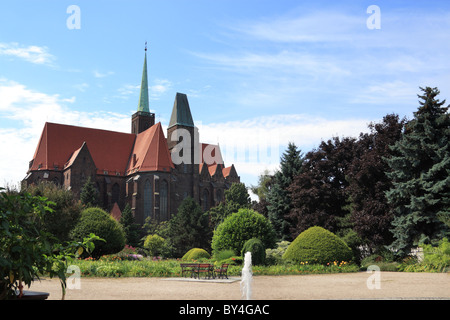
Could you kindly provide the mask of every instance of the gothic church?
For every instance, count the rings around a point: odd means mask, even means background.
[[[241,182],[233,164],[225,168],[219,146],[200,143],[186,94],[176,93],[166,139],[160,122],[155,124],[155,114],[150,112],[148,95],[147,56],[145,51],[144,63],[138,109],[131,117],[131,133],[126,133],[59,124],[46,122],[26,176],[23,181],[24,185],[45,181],[50,181],[69,189],[79,198],[81,190],[88,177],[95,183],[100,195],[99,203],[106,210],[110,212],[116,203],[122,211],[127,203],[131,206],[137,223],[144,224],[146,217],[160,221],[169,220],[176,212],[183,199],[189,196],[195,199],[205,211],[224,200],[224,192],[233,183]]]

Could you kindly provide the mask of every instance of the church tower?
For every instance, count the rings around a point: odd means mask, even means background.
[[[132,125],[131,132],[134,134],[138,134],[146,130],[155,124],[155,114],[150,112],[149,105],[148,88],[147,65],[147,42],[145,48],[145,53],[143,70],[141,84],[141,88],[139,102],[137,112],[132,115]]]

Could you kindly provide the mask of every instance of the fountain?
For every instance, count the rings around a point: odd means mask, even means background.
[[[244,299],[249,300],[251,299],[251,293],[252,271],[252,263],[251,252],[246,252],[244,258],[244,266],[242,270],[240,288],[241,288],[242,296]]]

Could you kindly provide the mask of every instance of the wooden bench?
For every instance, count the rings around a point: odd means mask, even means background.
[[[199,280],[200,278],[200,274],[203,273],[205,274],[205,279],[207,278],[209,279],[214,277],[214,269],[212,264],[198,264],[197,269],[197,276]]]
[[[221,278],[223,279],[224,278],[228,279],[227,273],[228,267],[229,264],[222,264],[221,267],[218,268],[214,270],[214,277]]]
[[[182,271],[181,274],[184,278],[186,273],[190,273],[190,277],[194,277],[197,269],[198,265],[197,263],[181,263],[180,266]]]

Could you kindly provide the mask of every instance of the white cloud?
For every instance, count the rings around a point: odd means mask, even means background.
[[[14,127],[6,127],[0,128],[0,150],[2,150],[2,157],[0,157],[0,186],[7,184],[16,184],[23,179],[28,168],[28,163],[32,158],[40,136],[46,122],[52,122],[125,132],[129,131],[130,122],[129,115],[107,112],[85,112],[72,110],[67,107],[67,103],[75,103],[76,97],[64,98],[57,94],[48,94],[29,89],[25,85],[12,81],[0,79],[0,119],[8,119],[8,124],[14,123]]]
[[[44,46],[37,46],[33,45],[26,47],[27,46],[22,46],[15,42],[10,43],[0,43],[0,55],[12,56],[20,58],[32,63],[37,64],[52,65],[56,59],[54,55],[50,54],[48,48]]]
[[[293,142],[305,153],[318,146],[321,141],[330,139],[335,136],[342,137],[358,137],[360,133],[368,131],[367,125],[371,121],[367,119],[358,119],[336,120],[310,116],[303,114],[291,114],[256,117],[248,120],[209,124],[199,124],[200,141],[207,143],[219,143],[226,165],[235,164],[239,174],[252,175],[256,177],[265,169],[273,170],[278,167],[281,154],[287,146],[288,142]]]
[[[102,78],[116,74],[112,71],[109,71],[105,73],[102,73],[97,70],[94,70],[93,73],[94,77],[98,78]]]

